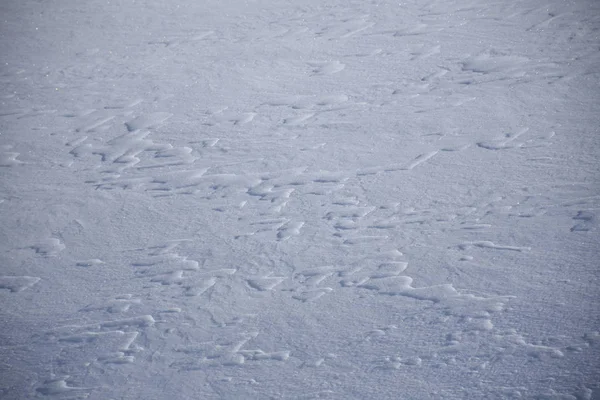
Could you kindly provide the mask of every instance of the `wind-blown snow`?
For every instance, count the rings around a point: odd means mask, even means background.
[[[589,399],[600,398],[599,212],[600,208],[600,4],[592,0],[506,1],[469,0],[397,1],[312,0],[160,1],[24,1],[2,3],[0,92],[0,399],[91,399]]]

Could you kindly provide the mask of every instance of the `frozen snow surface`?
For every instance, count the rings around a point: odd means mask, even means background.
[[[593,0],[407,0],[202,0],[7,0],[0,3],[0,306],[0,399],[600,399],[600,226],[600,2]]]

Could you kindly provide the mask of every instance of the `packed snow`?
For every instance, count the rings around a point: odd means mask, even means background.
[[[593,0],[327,0],[46,0],[19,0],[0,3],[0,258],[0,399],[600,399],[600,2]]]

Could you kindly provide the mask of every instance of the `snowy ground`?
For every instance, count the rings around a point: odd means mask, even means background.
[[[421,1],[315,0],[91,0],[1,1],[0,74],[0,399],[520,399],[600,399],[599,209],[600,205],[600,5],[596,0],[425,0]]]

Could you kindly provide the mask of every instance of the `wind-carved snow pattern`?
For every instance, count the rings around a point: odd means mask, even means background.
[[[36,277],[24,276],[0,276],[0,289],[7,289],[11,292],[20,292],[29,288],[33,286],[39,282],[40,278]]]
[[[143,5],[88,4],[72,14],[43,6],[33,14],[28,2],[7,5],[9,47],[0,77],[2,94],[0,166],[6,180],[0,200],[5,225],[0,293],[5,303],[2,354],[0,397],[81,398],[594,398],[599,389],[592,376],[600,345],[598,326],[592,317],[598,219],[600,199],[593,182],[597,96],[591,87],[598,58],[593,50],[598,21],[590,1],[578,5],[455,1],[361,3],[302,0],[295,5],[273,2],[218,2],[173,4],[151,0]],[[73,18],[87,21],[74,38],[54,24],[68,26]]]

